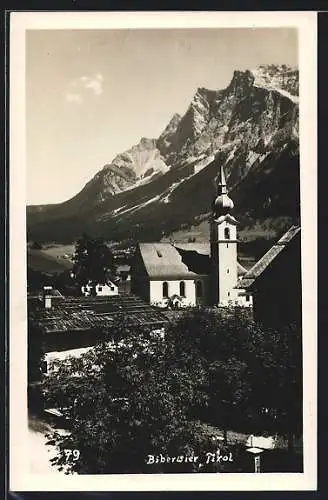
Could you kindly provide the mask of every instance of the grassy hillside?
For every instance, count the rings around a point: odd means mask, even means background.
[[[60,258],[55,258],[49,255],[42,250],[35,250],[29,248],[27,252],[27,266],[28,268],[41,273],[57,274],[61,273],[66,270],[72,268],[72,264],[70,261]]]

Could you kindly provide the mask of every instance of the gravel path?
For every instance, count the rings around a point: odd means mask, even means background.
[[[59,474],[62,476],[63,473],[58,471],[55,467],[52,466],[49,460],[54,456],[56,451],[54,447],[46,445],[47,440],[43,433],[33,430],[29,427],[29,451],[30,469],[31,473],[36,474]]]
[[[50,461],[56,454],[56,447],[52,446],[46,444],[48,440],[45,435],[52,432],[54,429],[48,422],[35,416],[30,415],[29,418],[28,437],[29,443],[29,454],[30,472],[34,474],[55,474],[63,476],[63,471],[59,471],[56,467],[52,465]],[[56,427],[56,431],[62,434],[68,433],[64,430]]]

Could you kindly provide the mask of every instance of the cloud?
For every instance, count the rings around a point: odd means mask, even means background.
[[[77,93],[68,92],[65,94],[65,98],[67,102],[72,103],[81,104],[83,100],[82,96],[81,95]]]
[[[65,95],[66,101],[72,103],[80,104],[83,100],[82,91],[90,91],[95,97],[100,96],[103,92],[103,75],[99,73],[91,76],[84,75],[70,82],[68,90]]]
[[[103,79],[102,75],[98,74],[93,77],[90,77],[84,76],[80,78],[81,82],[85,89],[89,89],[93,92],[95,96],[102,95],[103,91],[102,85]]]

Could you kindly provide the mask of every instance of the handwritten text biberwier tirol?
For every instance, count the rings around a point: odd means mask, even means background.
[[[182,455],[172,456],[161,454],[157,455],[147,454],[146,464],[149,465],[175,463],[179,463],[183,464],[188,463],[198,463],[200,457],[197,455]],[[206,452],[202,458],[202,462],[206,464],[215,463],[230,462],[234,462],[232,452],[222,454],[219,449],[215,452]]]

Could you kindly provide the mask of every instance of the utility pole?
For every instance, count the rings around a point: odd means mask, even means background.
[[[260,448],[252,447],[246,449],[246,451],[252,454],[254,458],[254,473],[260,473],[261,471],[261,454],[264,450]]]

